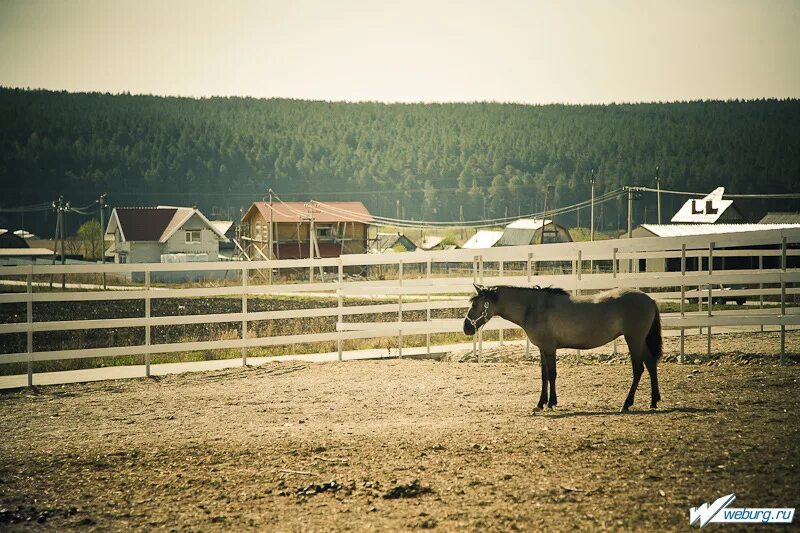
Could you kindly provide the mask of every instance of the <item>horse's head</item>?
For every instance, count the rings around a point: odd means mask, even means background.
[[[474,284],[476,294],[470,299],[471,306],[465,318],[463,329],[466,335],[473,335],[486,323],[494,316],[497,299],[497,287],[486,287]]]

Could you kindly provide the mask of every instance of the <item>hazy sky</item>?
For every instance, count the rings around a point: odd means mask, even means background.
[[[800,1],[675,0],[653,1],[441,1],[433,0],[227,1],[0,0],[0,86],[197,96],[238,95],[335,100],[428,101],[509,101],[531,103],[569,102],[576,103],[777,97],[800,97]]]

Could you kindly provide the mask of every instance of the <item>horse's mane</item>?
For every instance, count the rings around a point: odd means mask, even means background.
[[[521,291],[543,291],[552,294],[569,296],[569,293],[562,288],[549,286],[547,287],[542,287],[538,285],[533,285],[535,286],[529,288],[525,287],[514,286],[504,285],[495,286],[486,288],[493,291],[499,289],[511,289]],[[474,300],[479,294],[475,294],[470,300]]]
[[[541,287],[537,285],[532,288],[532,290],[536,290],[543,291],[553,294],[569,296],[569,293],[562,288],[549,286],[547,287]]]

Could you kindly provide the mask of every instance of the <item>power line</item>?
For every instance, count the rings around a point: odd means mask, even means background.
[[[346,215],[363,222],[375,225],[392,226],[413,229],[426,229],[457,226],[475,228],[498,226],[522,218],[540,218],[544,216],[554,216],[576,211],[592,204],[590,199],[575,204],[561,208],[511,217],[468,221],[418,221],[377,216],[370,216],[321,202],[314,202],[320,210],[328,214],[337,215]],[[614,190],[595,199],[595,205],[604,203],[613,200],[623,194],[623,190]]]
[[[724,193],[722,197],[739,198],[785,198],[789,199],[800,198],[800,193],[777,193],[755,194],[738,194]],[[696,192],[680,191],[661,189],[660,192],[670,194],[690,196],[699,196],[703,197],[708,195],[708,192]],[[649,187],[633,187],[633,190],[647,192],[658,192],[658,189],[654,189]]]
[[[48,211],[53,207],[48,203],[43,203],[41,204],[37,204],[26,206],[22,206],[10,208],[0,208],[0,212],[13,213],[39,212],[44,211]]]

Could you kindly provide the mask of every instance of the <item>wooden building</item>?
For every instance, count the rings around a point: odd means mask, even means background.
[[[549,219],[525,219],[527,218],[514,221],[506,226],[501,237],[493,246],[514,246],[536,244],[542,244],[562,242],[572,242],[572,238],[568,229]]]
[[[254,202],[242,218],[242,233],[243,247],[251,260],[308,258],[313,257],[337,257],[343,254],[366,253],[368,249],[368,226],[374,220],[362,202],[328,202],[311,205],[305,202]],[[270,258],[270,243],[273,251]]]

